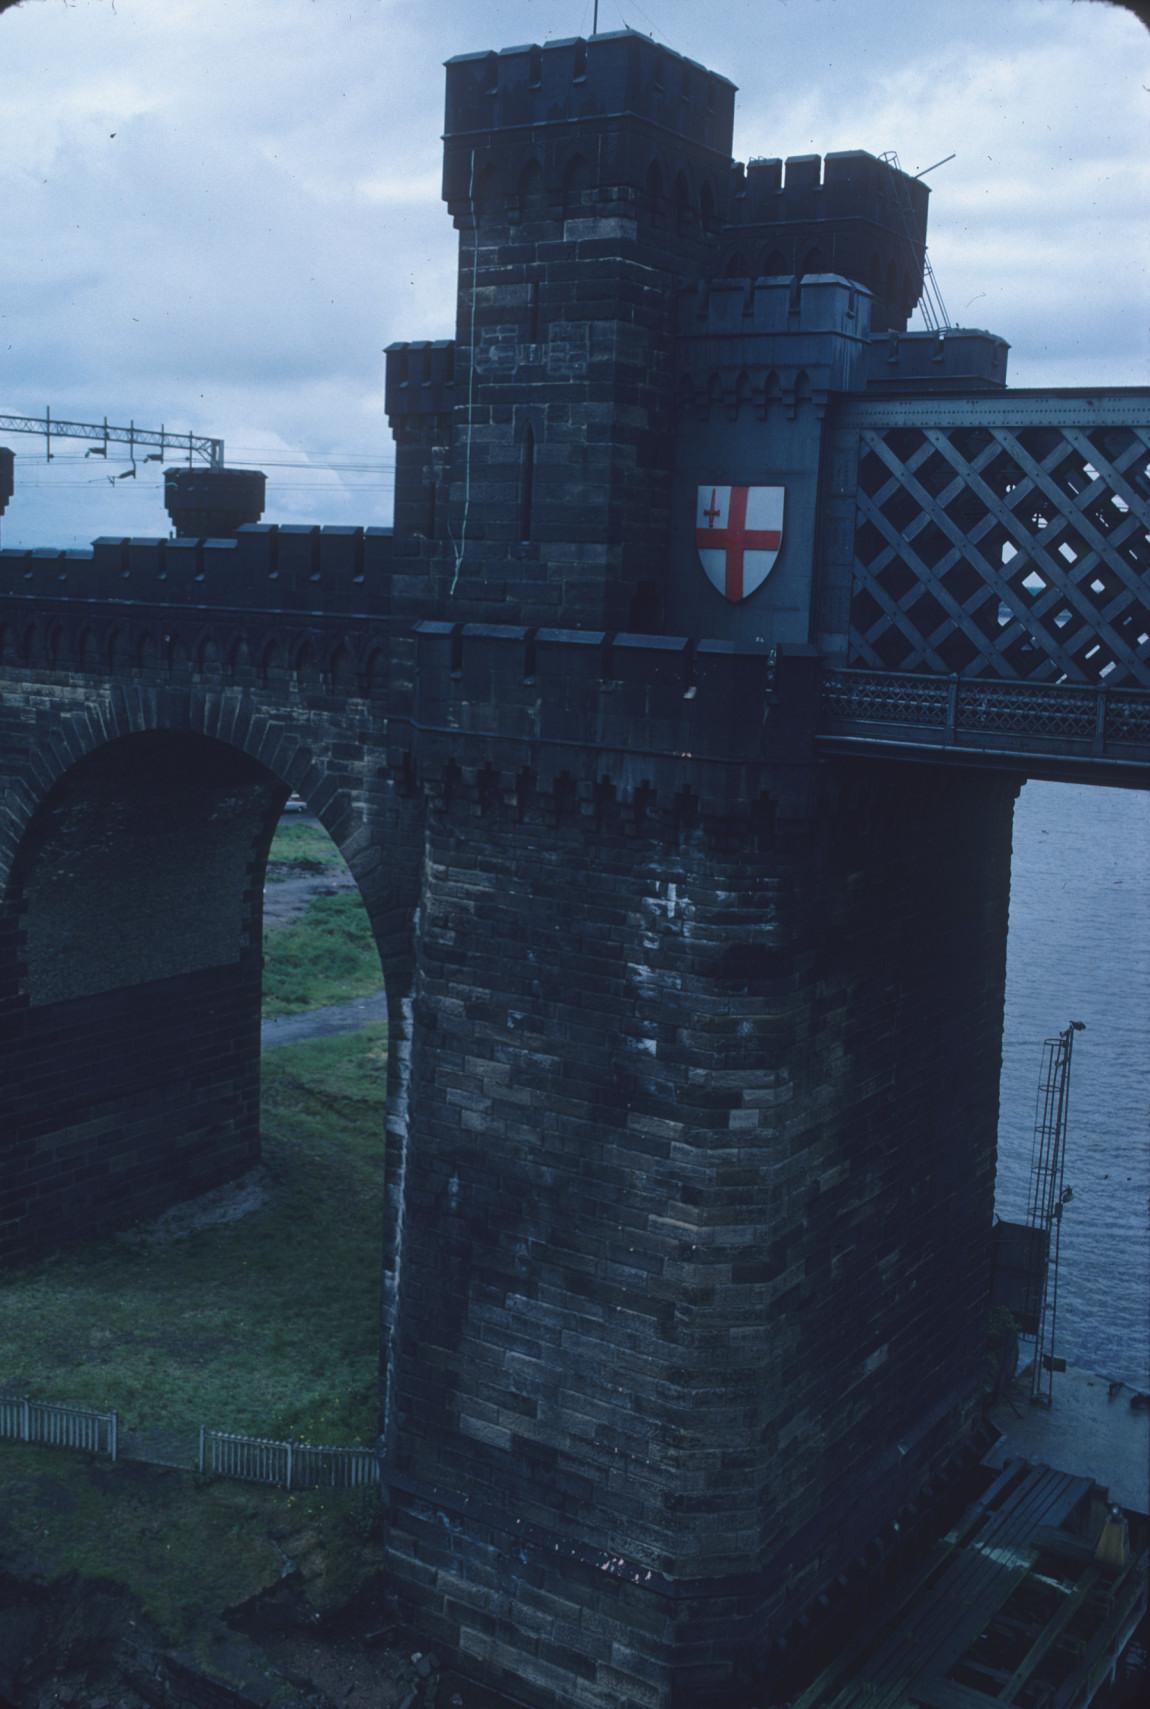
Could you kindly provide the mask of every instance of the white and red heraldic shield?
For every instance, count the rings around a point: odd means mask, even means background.
[[[775,563],[782,540],[785,488],[781,487],[699,485],[696,518],[696,542],[701,563],[713,586],[731,602],[743,601],[763,583]]]

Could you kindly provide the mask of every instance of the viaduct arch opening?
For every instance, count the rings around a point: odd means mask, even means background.
[[[0,998],[2,1042],[11,1051],[0,1255],[15,1262],[136,1222],[242,1175],[259,1160],[263,896],[268,854],[291,785],[261,762],[229,742],[187,731],[155,729],[119,735],[77,760],[45,790],[21,837],[0,902],[15,948],[13,982]]]

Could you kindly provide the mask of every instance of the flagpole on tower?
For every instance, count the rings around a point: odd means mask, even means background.
[[[593,15],[592,36],[597,35],[598,31],[599,0],[594,0],[593,9]]]

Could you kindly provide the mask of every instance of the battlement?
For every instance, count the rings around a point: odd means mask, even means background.
[[[740,338],[750,335],[837,332],[860,338],[869,338],[871,293],[864,287],[833,273],[820,275],[709,279],[692,283],[680,291],[676,306],[676,333],[682,338],[715,336]]]
[[[729,157],[731,145],[735,87],[728,79],[630,29],[586,38],[579,37],[456,56],[446,62],[447,80],[444,134],[447,142],[490,132],[626,116],[643,119],[673,135]]]
[[[456,402],[455,383],[455,362],[456,346],[453,340],[394,342],[386,348],[385,405],[390,421],[401,415],[449,413]]]
[[[1005,340],[984,330],[949,328],[944,332],[878,333],[871,336],[867,355],[866,384],[868,390],[924,391],[929,390],[999,390],[1005,388],[1009,345]]]
[[[127,604],[332,613],[382,613],[386,606],[393,531],[381,528],[281,526],[260,524],[243,526],[233,539],[100,538],[86,551],[0,550],[0,600],[105,601]]]
[[[593,768],[584,782],[609,781],[628,790],[682,773],[683,760],[717,761],[718,773],[710,780],[738,795],[742,766],[758,765],[789,752],[811,736],[817,701],[819,661],[811,647],[764,648],[723,641],[691,641],[684,637],[426,621],[416,625],[417,649],[415,716],[421,759],[467,754],[464,738],[499,732],[501,741],[524,743],[524,763],[558,772],[576,765],[580,748]],[[514,754],[505,750],[503,764],[514,764]]]
[[[924,239],[930,190],[927,185],[864,150],[830,152],[824,157],[812,154],[791,157],[751,159],[745,168],[736,165],[732,221],[739,224],[859,218],[875,220],[881,213],[883,223],[900,214],[906,235],[916,241]]]

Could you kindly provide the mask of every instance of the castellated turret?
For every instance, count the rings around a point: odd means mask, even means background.
[[[443,195],[460,236],[455,340],[389,348],[386,403],[397,441],[395,609],[418,616],[449,602],[461,620],[607,630],[706,634],[763,644],[810,639],[815,549],[814,520],[824,422],[835,397],[854,391],[1001,387],[1007,347],[986,333],[906,334],[906,322],[923,287],[928,188],[863,151],[735,163],[731,153],[735,87],[724,77],[630,30],[456,57],[447,63]],[[787,516],[772,575],[753,589],[708,580],[699,568],[695,508],[707,484],[785,490]]]

